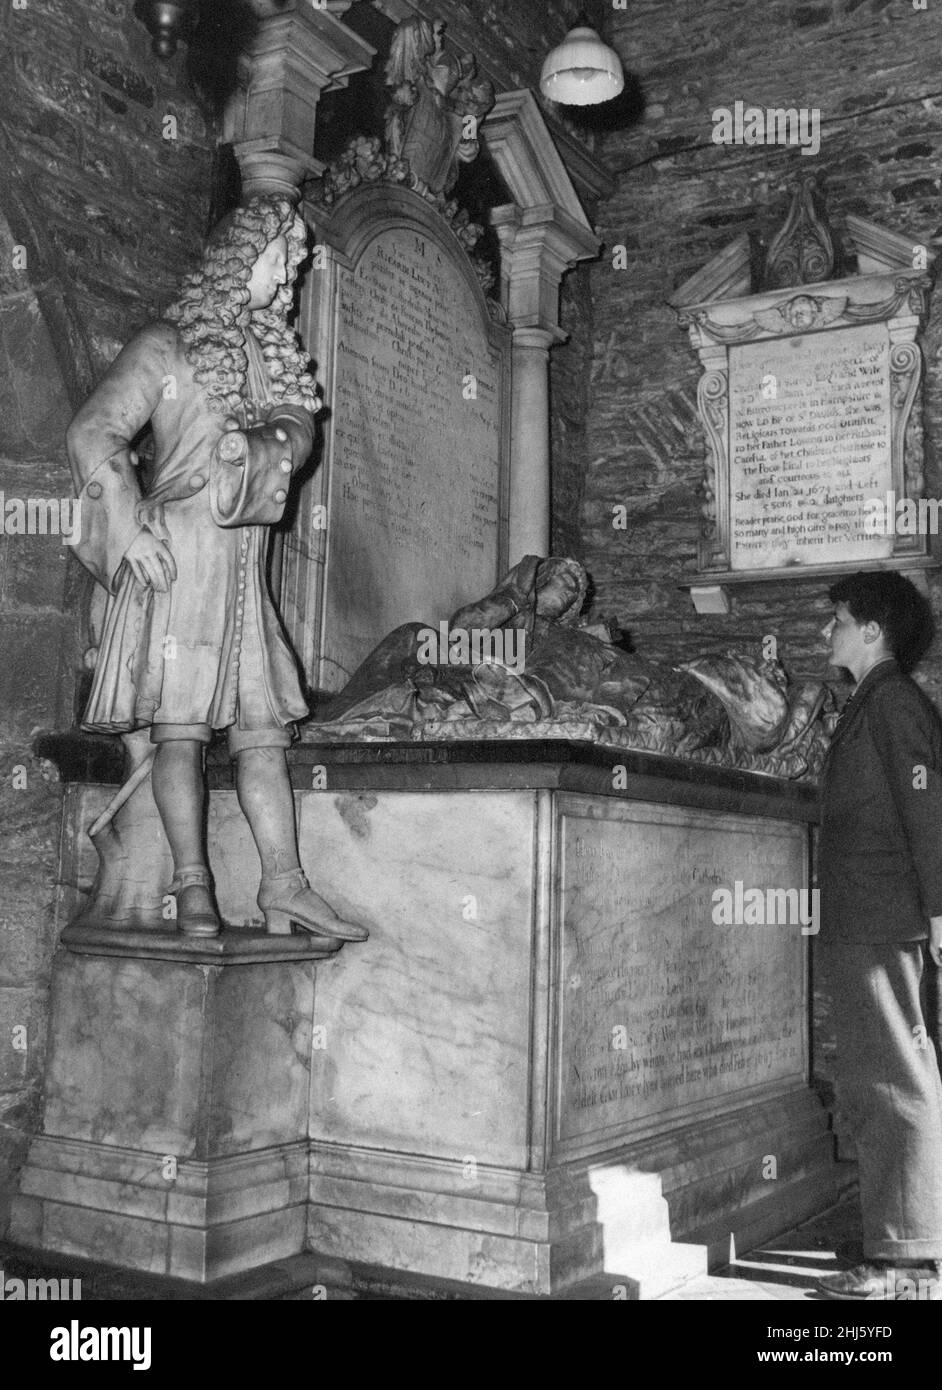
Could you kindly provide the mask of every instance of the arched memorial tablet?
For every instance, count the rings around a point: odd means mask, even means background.
[[[439,621],[467,601],[492,587],[505,567],[506,481],[509,333],[492,315],[466,252],[446,221],[423,199],[407,189],[386,186],[359,188],[339,201],[316,230],[326,251],[323,270],[314,274],[305,312],[307,336],[326,387],[325,460],[307,493],[293,546],[315,564],[316,594],[295,567],[294,595],[286,605],[293,639],[320,689],[338,689],[382,638],[404,621]]]

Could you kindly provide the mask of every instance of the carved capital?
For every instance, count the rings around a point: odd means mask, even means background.
[[[559,292],[563,274],[595,251],[578,226],[555,206],[525,209],[511,204],[492,210],[491,220],[498,236],[501,254],[502,300],[510,323],[517,327],[541,328],[556,334],[559,342],[564,336],[559,331]]]
[[[321,173],[322,167],[312,156],[318,101],[322,91],[346,85],[350,76],[369,67],[376,51],[340,21],[334,11],[342,14],[348,6],[342,3],[319,8],[304,0],[290,0],[276,9],[263,5],[255,36],[240,61],[238,85],[225,110],[222,140],[232,143],[242,168],[246,194],[271,191],[284,193],[288,184],[294,197],[303,178]]]
[[[513,346],[515,350],[522,350],[530,352],[542,353],[544,357],[548,359],[549,351],[562,336],[557,329],[556,332],[539,328],[523,327],[514,329],[513,338]]]
[[[502,268],[502,302],[514,326],[533,326],[555,331],[559,328],[559,287],[563,274],[581,260],[596,258],[601,244],[589,223],[565,167],[533,95],[527,90],[499,93],[493,109],[482,124],[483,140],[514,201],[492,211],[491,220],[500,241]]]
[[[256,142],[243,142],[235,148],[242,176],[242,197],[246,200],[257,195],[275,195],[284,196],[296,202],[300,199],[301,185],[311,167],[310,161],[290,153],[285,153],[268,141]]]

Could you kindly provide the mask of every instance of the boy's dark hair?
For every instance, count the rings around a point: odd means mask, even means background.
[[[875,622],[881,627],[886,641],[903,671],[909,672],[928,650],[935,634],[935,624],[929,602],[909,580],[896,571],[859,571],[836,582],[829,590],[829,597],[833,604],[844,603],[857,623]]]

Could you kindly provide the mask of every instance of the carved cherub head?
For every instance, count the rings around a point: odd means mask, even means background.
[[[788,303],[785,312],[793,327],[800,330],[809,327],[815,320],[817,316],[817,302],[809,296],[797,296]]]

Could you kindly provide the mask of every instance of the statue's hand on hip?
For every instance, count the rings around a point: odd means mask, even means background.
[[[130,567],[136,581],[159,592],[167,592],[177,575],[176,566],[168,544],[148,529],[143,529],[129,545],[124,557]]]

